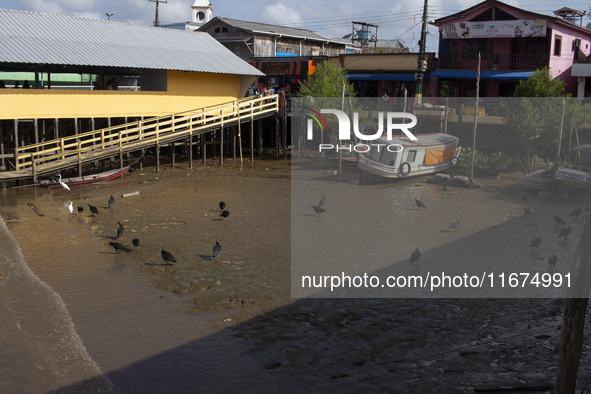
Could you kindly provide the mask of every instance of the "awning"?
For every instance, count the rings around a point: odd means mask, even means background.
[[[526,79],[535,72],[533,71],[518,71],[509,70],[505,71],[481,71],[481,79]],[[441,78],[464,79],[477,79],[477,70],[453,70],[439,69],[430,75],[433,77]]]
[[[276,51],[275,53],[275,57],[297,57],[298,55],[296,54],[285,52]]]
[[[377,73],[375,74],[347,74],[348,80],[369,81],[378,81],[382,80],[395,81],[415,81],[415,73]],[[424,74],[424,79],[429,79],[429,74]]]
[[[526,79],[535,72],[533,71],[515,71],[510,70],[506,71],[488,71],[481,73],[481,79]]]
[[[439,69],[431,74],[432,77],[443,78],[469,79],[477,79],[477,70],[455,70]]]

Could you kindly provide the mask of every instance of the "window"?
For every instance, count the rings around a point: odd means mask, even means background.
[[[226,27],[222,27],[222,33],[227,33],[228,32],[228,28]]]
[[[556,35],[555,34],[554,45],[554,55],[557,56],[561,56],[561,52],[562,36]]]
[[[466,60],[467,59],[477,59],[479,51],[483,60],[487,57],[489,46],[489,39],[463,39],[463,51],[462,58]]]
[[[214,33],[220,33],[221,29],[222,28],[219,27],[215,28]]]
[[[407,162],[414,162],[416,158],[417,150],[410,150],[407,155]]]

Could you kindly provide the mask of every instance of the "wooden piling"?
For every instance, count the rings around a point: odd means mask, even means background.
[[[175,143],[173,142],[171,142],[170,145],[171,159],[172,167],[175,167]]]
[[[260,160],[262,158],[263,150],[263,120],[262,118],[258,120],[258,134],[257,132],[258,140],[258,154]]]
[[[254,162],[254,117],[251,116],[250,123],[250,149],[251,163]]]
[[[205,138],[206,134],[205,133],[201,133],[199,136],[200,140],[200,145],[202,160],[203,164],[206,164],[206,155],[205,142]]]
[[[157,143],[155,148],[156,150],[156,169],[157,173],[160,172],[160,147],[159,143]]]

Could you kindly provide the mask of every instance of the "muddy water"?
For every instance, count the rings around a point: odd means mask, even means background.
[[[211,329],[210,321],[215,320],[215,315],[197,316],[185,313],[183,302],[173,294],[157,291],[128,264],[128,256],[115,256],[112,249],[93,235],[84,218],[76,215],[71,219],[66,206],[72,199],[76,205],[89,202],[103,207],[93,199],[130,187],[126,179],[106,185],[73,188],[70,193],[64,190],[10,189],[1,195],[1,213],[8,227],[1,223],[2,250],[0,287],[3,303],[0,322],[2,383],[3,392],[39,393],[69,388],[74,391],[108,392],[113,384],[116,393],[133,392],[154,392],[172,390],[176,392],[205,391],[223,392],[229,387],[243,386],[246,390],[275,391],[275,385],[263,371],[241,352],[232,339]],[[27,203],[32,202],[45,216],[37,216]]]

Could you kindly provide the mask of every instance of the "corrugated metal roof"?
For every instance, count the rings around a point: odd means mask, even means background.
[[[253,32],[254,33],[270,34],[275,35],[280,34],[284,36],[294,37],[327,42],[327,41],[335,43],[344,44],[343,42],[334,40],[314,31],[274,25],[266,24],[255,22],[242,21],[223,17],[215,17],[201,28],[200,30],[204,30],[205,26],[217,20],[221,21],[233,27]]]
[[[0,63],[17,63],[48,64],[173,70],[259,76],[265,75],[235,55],[207,33],[193,32],[147,26],[68,16],[12,10],[0,9]]]

